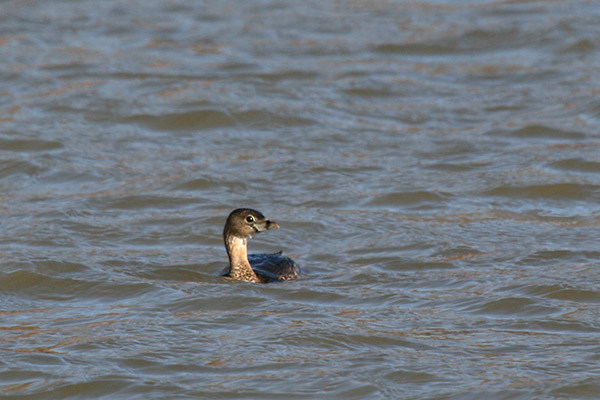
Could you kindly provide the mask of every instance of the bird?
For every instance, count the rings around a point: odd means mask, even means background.
[[[270,254],[248,254],[247,245],[248,240],[258,233],[279,228],[279,224],[266,218],[261,212],[248,208],[237,208],[230,213],[226,221],[223,232],[223,236],[229,262],[222,275],[236,280],[249,282],[264,283],[289,280],[297,278],[300,273],[300,268],[291,258],[283,256],[281,251]]]

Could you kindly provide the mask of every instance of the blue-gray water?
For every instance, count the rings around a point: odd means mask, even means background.
[[[18,399],[599,399],[600,395],[600,8],[597,1],[280,1],[4,1],[0,10],[0,396]],[[250,242],[251,251],[284,251],[308,271],[298,281],[265,285],[231,282],[217,275],[227,261],[220,232],[228,212],[239,206],[257,208],[283,228],[262,234]]]

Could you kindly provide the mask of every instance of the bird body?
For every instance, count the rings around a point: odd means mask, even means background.
[[[223,233],[225,245],[229,259],[229,263],[223,275],[237,280],[263,283],[294,279],[299,275],[300,269],[292,259],[284,256],[280,252],[269,254],[247,254],[247,241],[254,235],[267,230],[279,229],[279,225],[274,221],[266,219],[263,214],[258,211],[247,208],[240,208],[231,212],[227,219]]]

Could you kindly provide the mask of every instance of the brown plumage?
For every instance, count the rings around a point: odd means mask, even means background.
[[[292,259],[282,256],[281,252],[270,254],[247,254],[247,242],[252,236],[261,232],[279,228],[277,222],[266,219],[263,214],[258,211],[247,208],[233,210],[228,217],[224,227],[223,236],[229,260],[229,264],[223,275],[242,281],[267,283],[274,281],[287,280],[296,278],[300,272],[299,268]]]

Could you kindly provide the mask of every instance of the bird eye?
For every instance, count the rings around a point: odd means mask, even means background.
[[[255,220],[253,216],[248,216],[246,219],[247,222],[249,223],[253,223]]]

